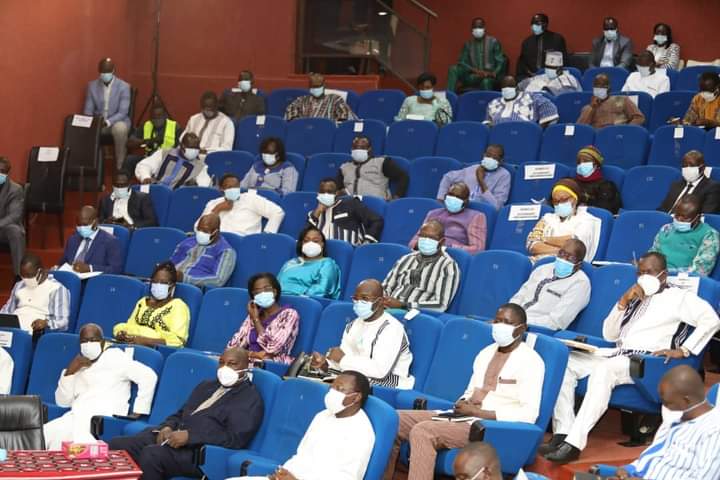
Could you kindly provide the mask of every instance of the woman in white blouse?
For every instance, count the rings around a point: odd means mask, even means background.
[[[680,45],[673,43],[671,27],[664,23],[659,23],[655,25],[653,32],[654,32],[653,43],[646,48],[654,54],[656,66],[659,68],[669,68],[677,70],[679,66],[680,58]]]

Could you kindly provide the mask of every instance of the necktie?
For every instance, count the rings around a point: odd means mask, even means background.
[[[193,415],[214,405],[229,389],[221,386],[207,399],[200,404],[193,412]]]
[[[79,248],[79,252],[76,257],[75,260],[77,262],[85,262],[85,256],[86,256],[89,249],[90,242],[90,238],[86,238],[84,239],[83,239]]]
[[[692,189],[694,184],[688,182],[686,186],[678,196],[670,209],[668,213],[672,213],[672,211],[677,204],[684,196],[688,194],[691,189]]]

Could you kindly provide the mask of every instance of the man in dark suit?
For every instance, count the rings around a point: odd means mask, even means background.
[[[263,419],[264,409],[262,398],[248,376],[248,352],[239,348],[230,348],[225,350],[219,360],[216,380],[203,381],[195,388],[186,402],[175,414],[171,415],[159,426],[151,426],[134,436],[116,437],[109,443],[111,450],[126,450],[135,460],[143,471],[143,480],[160,480],[178,476],[199,477],[203,475],[193,461],[193,450],[208,444],[234,449],[245,448],[257,431]]]
[[[683,179],[673,182],[666,197],[658,208],[658,210],[670,213],[681,198],[689,194],[697,196],[701,201],[701,211],[704,213],[716,213],[720,212],[720,184],[705,176],[705,168],[704,155],[700,152],[696,150],[691,150],[684,155],[682,161],[682,173]]]
[[[14,273],[18,277],[20,274],[20,264],[25,252],[25,244],[26,238],[23,220],[24,208],[24,192],[23,187],[11,180],[9,174],[11,167],[10,161],[5,157],[0,157],[0,242],[9,245]]]
[[[118,274],[122,273],[123,267],[122,249],[117,239],[112,235],[98,228],[97,210],[91,206],[85,206],[80,209],[76,231],[67,241],[63,255],[58,264],[62,265],[66,263],[72,266],[73,270],[78,273],[84,273],[98,271],[105,273]]]
[[[149,227],[158,225],[151,199],[149,194],[130,189],[130,174],[126,171],[120,170],[115,173],[113,180],[113,193],[101,199],[99,211],[100,223],[111,223],[121,225],[130,228],[138,228]]]
[[[531,28],[532,34],[524,40],[521,46],[521,51],[517,66],[516,78],[518,82],[528,77],[534,76],[537,70],[544,67],[546,52],[549,50],[562,52],[563,58],[567,58],[567,52],[565,39],[561,34],[548,30],[549,19],[547,15],[543,13],[536,13],[531,20]]]
[[[603,24],[603,36],[594,38],[592,42],[592,51],[590,63],[590,67],[620,67],[628,69],[632,66],[633,58],[633,46],[632,42],[629,38],[619,34],[618,29],[618,21],[612,17],[605,17]]]
[[[219,109],[229,117],[238,120],[250,115],[261,115],[265,114],[265,102],[264,98],[258,95],[254,83],[253,73],[248,70],[243,70],[239,76],[237,87],[230,89],[224,91],[220,100],[220,104]]]

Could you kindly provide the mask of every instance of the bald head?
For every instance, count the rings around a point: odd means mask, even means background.
[[[249,364],[249,357],[248,353],[245,349],[237,347],[226,348],[219,359],[219,367],[226,366],[238,370],[247,369]]]
[[[114,62],[111,58],[107,57],[100,60],[98,66],[98,72],[101,73],[110,73],[114,72],[115,66]]]
[[[355,291],[355,295],[358,297],[371,297],[375,299],[383,296],[383,288],[381,282],[375,279],[366,279],[359,283]]]
[[[79,333],[80,340],[82,344],[84,338],[103,338],[103,331],[101,327],[97,324],[93,323],[84,324]]]
[[[219,229],[220,223],[220,219],[218,215],[213,213],[202,216],[199,220],[198,225],[198,230],[203,231],[207,233],[212,233]]]
[[[702,400],[705,395],[705,385],[698,371],[688,365],[680,365],[668,371],[663,377],[661,381],[661,386],[664,384],[666,388],[666,393],[688,397],[696,401]]]
[[[490,444],[483,442],[471,442],[461,449],[456,458],[454,464],[454,474],[456,480],[469,480],[473,478],[482,470],[485,472],[485,477],[494,480],[501,480],[502,476],[500,462],[496,451]]]
[[[593,87],[602,88],[609,88],[610,86],[610,79],[608,75],[606,74],[601,74],[603,73],[596,75],[593,81]]]
[[[87,205],[82,207],[79,211],[77,219],[78,219],[78,225],[93,225],[97,218],[97,212],[94,206]]]

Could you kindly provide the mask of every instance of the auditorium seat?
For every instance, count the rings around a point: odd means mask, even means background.
[[[486,236],[485,249],[488,250],[493,236],[496,221],[498,213],[494,206],[487,203],[473,200],[469,202],[468,207],[469,209],[481,212],[485,215],[486,223]]]
[[[291,192],[283,197],[280,205],[285,213],[279,232],[288,235],[293,238],[297,238],[300,232],[308,223],[308,213],[315,209],[318,205],[316,189],[313,191]]]
[[[420,228],[428,212],[434,209],[443,207],[435,199],[427,198],[399,198],[387,204],[385,215],[385,222],[383,231],[381,241],[385,243],[394,243],[402,245],[407,245],[411,238]]]
[[[63,285],[69,291],[70,297],[70,303],[68,324],[67,331],[74,333],[82,296],[82,282],[78,276],[75,273],[56,270],[52,272],[52,277]]]
[[[623,211],[615,220],[605,256],[608,261],[629,263],[637,259],[649,250],[657,233],[662,226],[673,221],[667,213],[655,211],[641,211]]]
[[[353,139],[358,136],[365,136],[370,139],[374,156],[381,156],[384,152],[387,129],[386,125],[382,120],[367,119],[360,121],[348,121],[340,123],[337,127],[334,138],[332,151],[347,154],[351,152]]]
[[[280,88],[272,91],[267,97],[266,103],[267,107],[267,114],[283,118],[287,107],[297,98],[303,96],[308,95],[309,91],[307,89],[291,88]]]
[[[541,162],[526,162],[521,164],[518,173],[514,178],[511,190],[510,199],[510,203],[536,202],[540,202],[546,199],[550,198],[552,188],[559,179],[567,177],[575,177],[574,173],[575,169],[559,163],[549,164]],[[532,179],[533,174],[532,171],[541,166],[547,166],[554,165],[555,167],[552,178]]]
[[[174,191],[167,217],[166,226],[179,229],[185,232],[193,232],[195,222],[199,219],[208,201],[221,197],[221,192],[217,189],[206,187],[182,187]]]
[[[255,154],[259,152],[259,146],[263,139],[270,137],[274,137],[279,138],[284,141],[285,137],[287,124],[282,118],[282,116],[263,115],[259,116],[252,115],[235,122],[235,134],[233,150],[242,150]]]
[[[713,65],[699,65],[693,66],[686,67],[679,71],[677,80],[673,90],[685,90],[695,92],[699,91],[699,83],[701,74],[705,72],[712,72],[720,76],[720,67]]]
[[[95,323],[102,327],[105,338],[112,338],[113,334],[112,330],[116,324],[126,322],[139,299],[146,294],[146,285],[138,279],[119,275],[105,274],[88,279],[85,285],[83,297],[79,312],[76,330],[78,333],[84,324]]]
[[[633,125],[619,125],[613,126],[605,127],[596,131],[595,140],[595,145],[601,152],[604,158],[604,165],[612,165],[627,169],[645,164],[649,146],[649,136],[647,130],[641,126]]]
[[[246,288],[247,282],[252,275],[261,272],[268,272],[277,274],[286,261],[297,256],[295,252],[296,242],[294,238],[284,234],[259,233],[242,237],[239,248],[236,248],[237,253],[236,268],[226,286]]]
[[[446,252],[453,258],[458,266],[460,277],[457,290],[449,305],[446,312],[451,313],[456,311],[460,302],[461,292],[468,276],[471,263],[474,256],[464,250],[457,248],[446,248]],[[428,311],[427,313],[434,316],[440,316],[442,312],[432,311]]]
[[[321,314],[315,337],[313,340],[311,351],[305,353],[319,352],[323,353],[328,351],[332,347],[339,346],[346,326],[358,316],[354,312],[352,302],[348,301],[336,301],[325,307]]]
[[[71,360],[79,354],[79,336],[69,333],[57,333],[53,332],[40,336],[34,353],[26,393],[30,395],[38,395],[48,408],[48,422],[60,416],[69,409],[58,406],[55,402],[55,393],[62,370],[68,366]]]
[[[453,158],[464,164],[472,163],[481,161],[488,142],[489,132],[489,128],[479,121],[457,121],[445,125],[439,130],[435,149],[435,155],[449,157]]]
[[[415,159],[410,165],[410,182],[407,194],[408,197],[430,198],[435,199],[441,179],[447,172],[460,169],[463,165],[456,158],[437,156],[423,156]]]
[[[130,242],[125,268],[127,274],[145,278],[149,278],[156,264],[169,259],[174,251],[177,245],[187,237],[183,231],[176,228],[160,227],[147,227],[135,231]]]
[[[438,128],[434,122],[419,120],[404,120],[393,123],[389,128],[386,140],[385,154],[389,156],[401,156],[406,158],[411,161],[418,157],[432,155],[434,151]]]
[[[514,206],[510,205],[504,206],[498,213],[492,238],[489,244],[489,249],[497,250],[500,249],[516,251],[527,255],[526,241],[528,235],[540,218],[546,213],[552,212],[552,208],[544,204],[539,207],[539,217],[526,220],[510,220],[510,214]],[[522,207],[524,205],[515,205],[515,208]]]
[[[325,178],[337,178],[341,164],[353,161],[348,149],[348,153],[321,153],[313,155],[308,158],[305,172],[303,178],[301,191],[317,192],[319,187],[320,181]],[[344,188],[341,184],[338,188]]]
[[[614,217],[612,213],[602,208],[594,207],[587,207],[588,213],[600,219],[602,224],[598,242],[598,244],[594,259],[603,259],[604,257],[611,234],[614,222]]]
[[[557,124],[547,127],[543,134],[542,143],[539,158],[539,162],[554,163],[558,163],[568,166],[574,171],[576,167],[576,160],[578,151],[585,146],[594,144],[595,130],[591,127],[587,125],[573,124],[568,125],[564,124]]]
[[[693,150],[703,151],[705,143],[705,137],[706,133],[704,129],[698,127],[688,126],[668,126],[659,127],[655,132],[648,160],[648,165],[663,165],[675,168],[680,169],[682,165],[682,158],[688,151]]]
[[[203,291],[198,287],[187,283],[177,282],[173,295],[174,297],[182,300],[187,305],[190,315],[188,334],[186,341],[186,345],[192,337],[197,324],[198,316],[203,297]],[[173,347],[163,346],[165,351],[161,351],[165,357],[175,350]]]
[[[231,173],[237,176],[241,181],[251,168],[255,160],[254,154],[246,151],[222,151],[209,153],[206,158],[205,162],[208,168],[208,173],[215,181],[218,185],[222,177],[227,173]]]
[[[332,151],[333,145],[333,141],[336,131],[335,123],[329,119],[323,118],[301,118],[289,122],[286,131],[285,145],[286,151],[300,154],[306,157],[318,153],[328,152]]]
[[[458,108],[459,100],[457,93],[447,90],[442,91],[434,91],[435,95],[439,98],[445,98],[450,104],[452,111],[453,121],[456,117]]]
[[[601,171],[605,180],[611,181],[617,186],[618,191],[622,191],[623,186],[625,178],[625,170],[617,166],[611,165],[604,165],[601,167]]]
[[[590,103],[592,96],[592,92],[565,92],[556,96],[554,102],[557,108],[559,116],[559,123],[575,123],[579,118],[582,108]]]
[[[388,202],[384,199],[379,197],[368,195],[362,196],[357,196],[368,208],[378,215],[384,218]]]
[[[169,187],[161,184],[152,184],[147,186],[149,189],[149,193],[155,214],[158,222],[158,226],[164,226],[166,221],[167,215],[173,192]],[[133,185],[131,188],[136,191],[140,191],[142,185]]]
[[[354,251],[353,245],[346,241],[334,239],[326,239],[325,245],[326,249],[326,256],[333,259],[337,264],[340,269],[341,275],[341,291],[346,286],[352,262]],[[331,303],[329,300],[325,301],[327,299],[318,299],[324,304]]]
[[[629,73],[625,68],[619,67],[592,67],[585,70],[581,83],[584,91],[588,92],[592,92],[593,88],[593,82],[596,76],[600,74],[605,74],[609,76],[610,80],[610,92],[620,92],[629,74]]]
[[[487,120],[487,108],[489,103],[493,100],[501,97],[500,92],[494,91],[473,91],[462,94],[459,98],[457,114],[455,116],[455,121],[464,121],[483,122]]]
[[[703,222],[707,224],[720,232],[720,214],[703,214]],[[711,272],[710,277],[716,280],[720,280],[720,262],[716,262],[715,266]]]
[[[188,348],[206,353],[218,353],[222,352],[227,343],[238,330],[245,318],[247,305],[250,299],[246,288],[221,287],[212,289],[206,292],[202,299],[193,336],[187,345]]]
[[[653,210],[660,206],[662,201],[668,193],[671,183],[681,178],[680,169],[667,166],[655,165],[642,166],[634,167],[626,171],[624,184],[621,193],[623,208],[629,210]]]
[[[720,126],[710,130],[706,133],[704,145],[702,151],[704,155],[706,165],[712,167],[720,167]]]
[[[684,118],[691,101],[696,92],[688,91],[678,90],[658,94],[653,101],[653,108],[648,130],[652,133],[660,127],[667,125],[669,120],[673,118]]]
[[[493,127],[490,133],[489,143],[503,145],[504,149],[504,161],[508,163],[517,164],[536,161],[539,153],[543,132],[541,127],[535,123],[518,121],[502,123]]]
[[[357,247],[355,250],[347,283],[344,288],[343,299],[349,301],[354,293],[356,286],[362,281],[366,279],[375,279],[382,282],[397,260],[404,255],[411,251],[406,245],[402,245],[389,243],[374,243]]]
[[[405,92],[395,89],[379,89],[377,90],[370,90],[363,93],[360,97],[358,107],[356,114],[360,119],[367,119],[383,121],[387,125],[392,124],[405,98]]]
[[[646,126],[649,124],[652,114],[653,98],[648,92],[632,91],[622,92],[618,91],[613,93],[613,95],[622,96],[628,96],[643,114],[645,117],[645,121],[642,125]]]
[[[12,395],[24,395],[31,366],[33,353],[32,336],[27,332],[18,328],[8,328],[2,327],[0,330],[5,335],[9,334],[11,337],[11,345],[3,347],[13,360],[13,368],[9,394]]]

